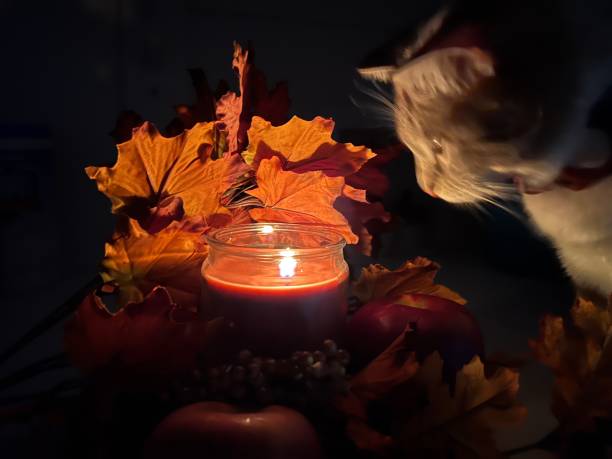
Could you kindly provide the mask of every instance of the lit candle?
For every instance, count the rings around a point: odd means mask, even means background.
[[[341,252],[345,244],[342,236],[325,228],[294,224],[250,224],[223,228],[209,235],[209,254],[203,266],[204,293],[202,306],[206,316],[223,316],[233,324],[241,347],[248,348],[261,355],[282,356],[297,350],[311,350],[319,347],[325,339],[341,340],[346,319],[348,267]]]

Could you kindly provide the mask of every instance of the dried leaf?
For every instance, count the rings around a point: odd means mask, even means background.
[[[442,285],[434,284],[434,279],[440,268],[438,264],[421,256],[404,263],[401,267],[392,271],[381,265],[374,264],[362,269],[361,277],[353,285],[353,293],[361,302],[366,303],[372,300],[385,297],[392,298],[399,298],[403,295],[411,293],[427,294],[437,296],[454,301],[460,304],[465,304],[466,300],[456,293]]]
[[[162,285],[166,287],[172,296],[182,307],[194,309],[199,301],[200,289],[200,267],[206,256],[208,248],[201,235],[209,228],[209,223],[203,219],[194,219],[175,222],[155,234],[148,233],[134,220],[130,220],[128,234],[118,236],[105,246],[105,256],[102,262],[103,271],[102,276],[105,281],[117,283],[120,289],[119,300],[120,306],[124,306],[130,302],[140,303],[155,286]]]
[[[428,403],[420,413],[409,418],[403,426],[399,439],[404,450],[412,452],[434,451],[441,452],[455,451],[455,457],[484,458],[503,457],[497,450],[492,434],[495,428],[514,424],[522,421],[527,413],[525,408],[516,401],[519,386],[518,379],[518,372],[505,368],[498,368],[488,379],[485,374],[485,367],[477,356],[457,373],[454,393],[451,394],[448,384],[443,382],[442,373],[443,362],[438,353],[434,353],[424,361],[419,371],[412,381],[415,385],[426,389]]]
[[[66,349],[73,363],[84,372],[91,372],[103,369],[112,369],[126,379],[136,377],[144,380],[152,376],[159,377],[167,377],[188,371],[196,367],[198,355],[204,351],[217,323],[198,320],[196,313],[174,304],[167,290],[161,287],[156,287],[139,303],[130,303],[115,314],[111,313],[98,295],[94,292],[84,299],[74,316],[66,325],[64,341]]]
[[[390,215],[385,210],[382,204],[378,202],[372,203],[368,202],[366,198],[366,191],[358,189],[345,185],[343,191],[343,195],[336,200],[334,207],[344,215],[348,220],[352,230],[359,238],[359,248],[362,254],[372,256],[372,236],[367,225],[370,221],[390,222]]]
[[[336,407],[348,417],[346,430],[347,434],[359,448],[382,454],[394,445],[393,439],[389,436],[376,431],[369,423],[368,416],[368,404],[383,397],[412,378],[418,370],[419,366],[414,354],[406,349],[406,334],[411,332],[409,326],[385,351],[351,379],[348,393],[336,399]]]
[[[409,385],[425,390],[428,403],[424,408],[406,418],[397,436],[397,440],[404,451],[416,457],[437,457],[451,453],[452,457],[465,458],[494,458],[503,456],[497,450],[492,434],[495,429],[520,423],[526,415],[526,409],[515,400],[519,386],[517,372],[506,368],[498,368],[490,377],[486,378],[484,365],[477,356],[457,373],[453,394],[442,376],[443,363],[438,353],[434,353],[425,360]]]
[[[233,92],[228,92],[221,97],[217,103],[216,112],[218,118],[224,127],[224,129],[227,133],[228,143],[228,148],[230,152],[239,152],[239,146],[238,133],[239,133],[242,109],[242,98]],[[245,140],[241,139],[240,144],[242,148],[245,144]]]
[[[347,184],[356,188],[367,190],[368,196],[372,197],[381,198],[386,194],[390,186],[390,182],[388,176],[383,172],[382,168],[386,166],[401,155],[402,153],[406,153],[406,148],[400,144],[396,144],[381,148],[374,148],[375,156],[367,161],[360,169],[346,178]]]
[[[341,177],[353,175],[369,160],[376,156],[369,148],[334,142],[331,136],[334,128],[333,120],[317,117],[310,122],[294,116],[287,124],[277,127],[263,119],[254,116],[249,133],[249,149],[242,154],[246,161],[251,163],[257,171],[262,161],[277,157],[283,170],[302,174],[319,170],[329,177]],[[335,201],[334,205],[349,221],[352,233],[358,237],[360,250],[366,254],[371,254],[371,244],[372,238],[366,225],[373,220],[389,221],[389,215],[380,203],[369,203],[366,197],[366,191],[346,185],[343,189],[342,196]]]
[[[210,216],[215,214],[228,212],[220,203],[220,196],[233,179],[248,170],[248,166],[237,156],[229,156],[214,161],[210,156],[215,140],[214,123],[201,123],[173,138],[163,138],[153,125],[147,122],[134,131],[133,139],[118,146],[118,161],[113,167],[87,167],[86,171],[89,177],[97,182],[98,189],[111,199],[113,212],[126,214],[132,218],[136,218],[145,227],[151,216],[151,209],[160,207],[169,198],[179,198],[182,202],[182,210],[186,216]]]
[[[584,299],[578,299],[571,311],[571,321],[565,321],[561,317],[547,316],[541,321],[539,338],[530,342],[535,358],[550,368],[555,376],[552,407],[552,411],[559,420],[562,428],[567,432],[595,430],[597,419],[612,419],[612,344],[612,314],[610,308],[603,309]]]
[[[251,127],[248,132],[249,142],[248,149],[243,153],[243,157],[257,169],[261,161],[276,156],[281,159],[283,169],[299,173],[314,171],[321,171],[331,177],[348,176],[358,171],[367,161],[376,155],[366,147],[334,142],[331,136],[334,128],[334,120],[316,117],[310,122],[294,116],[288,123],[275,128],[270,122],[258,117],[253,118]]]
[[[375,359],[370,364],[351,379],[350,386],[350,391],[362,400],[367,401],[375,400],[380,398],[401,384],[407,381],[415,375],[419,368],[419,364],[414,353],[409,351],[407,347],[406,334],[411,332],[409,325],[404,332],[381,354]]]
[[[344,185],[344,179],[340,177],[329,177],[319,171],[308,172],[300,174],[282,170],[280,158],[274,157],[262,161],[257,171],[256,178],[259,187],[246,193],[258,198],[264,207],[251,209],[250,214],[253,219],[260,222],[284,222],[309,224],[327,226],[342,234],[349,243],[356,243],[358,239],[351,231],[348,222],[341,213],[333,207],[335,200],[341,195]]]
[[[243,49],[239,44],[234,43],[234,53],[232,66],[239,77],[240,95],[230,92],[223,96],[217,105],[217,117],[223,124],[228,134],[229,152],[242,152],[247,146],[247,132],[251,124],[251,119],[255,116],[260,116],[268,120],[275,125],[281,124],[287,121],[290,101],[288,95],[288,89],[286,83],[279,83],[269,92],[265,76],[254,64],[254,53],[252,48]]]
[[[176,196],[171,196],[161,200],[156,207],[151,208],[149,216],[143,221],[143,227],[147,229],[147,231],[153,234],[162,230],[172,223],[172,221],[180,221],[184,216],[183,203],[182,199]]]

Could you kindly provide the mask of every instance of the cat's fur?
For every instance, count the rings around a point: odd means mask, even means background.
[[[595,290],[606,296],[612,292],[612,178],[606,178],[584,190],[574,191],[554,183],[566,166],[598,166],[610,157],[609,139],[604,133],[587,128],[591,110],[612,82],[612,5],[606,0],[517,0],[506,2],[466,0],[447,7],[424,25],[413,39],[397,43],[391,49],[394,62],[361,66],[361,75],[392,83],[394,90],[393,111],[398,136],[414,153],[418,183],[423,190],[452,203],[473,204],[510,199],[516,191],[511,178],[523,185],[523,190],[548,190],[538,194],[522,194],[524,206],[538,230],[553,242],[564,265],[579,287]]]

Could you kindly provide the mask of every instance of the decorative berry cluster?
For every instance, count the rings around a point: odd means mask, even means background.
[[[260,405],[279,404],[302,406],[313,403],[323,403],[334,395],[347,392],[346,368],[349,362],[349,355],[344,349],[339,349],[333,340],[326,340],[320,350],[295,352],[287,359],[278,359],[255,356],[248,350],[241,351],[234,362],[203,370],[195,370],[189,379],[176,384],[172,392],[179,403],[190,403],[200,400],[213,400],[235,402],[255,403]]]

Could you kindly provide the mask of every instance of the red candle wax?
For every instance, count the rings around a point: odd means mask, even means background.
[[[203,288],[202,314],[209,318],[222,315],[231,325],[231,345],[248,349],[260,355],[277,357],[290,355],[293,351],[319,349],[325,339],[341,340],[346,320],[348,267],[342,255],[344,241],[341,236],[327,229],[318,229],[308,225],[286,224],[252,224],[225,228],[215,232],[208,237],[210,248],[208,257],[202,268]]]
[[[205,276],[208,299],[214,306],[218,314],[230,320],[236,328],[235,333],[243,346],[261,355],[278,356],[288,355],[295,350],[313,350],[319,348],[325,339],[341,340],[346,320],[347,306],[347,274],[314,284],[291,286],[264,286],[242,285],[223,281],[210,276]]]

